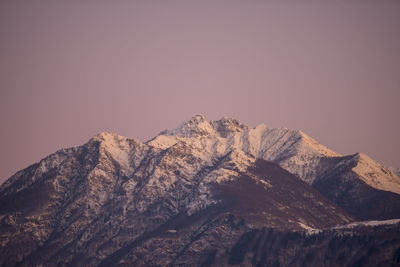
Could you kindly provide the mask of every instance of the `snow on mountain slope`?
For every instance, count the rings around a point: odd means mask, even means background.
[[[394,192],[400,195],[400,177],[398,176],[389,169],[380,164],[372,159],[366,155],[362,153],[356,154],[357,164],[352,170],[357,173],[364,182],[373,187],[381,190]]]
[[[359,221],[353,222],[332,227],[324,229],[316,229],[306,226],[302,225],[308,235],[313,235],[321,233],[328,230],[329,231],[335,232],[343,234],[343,233],[348,234],[355,234],[350,230],[364,227],[368,227],[372,229],[374,227],[383,226],[387,226],[396,225],[400,226],[400,219],[391,219],[389,220],[379,220]]]
[[[268,128],[264,123],[252,128],[244,125],[234,119],[225,117],[217,121],[209,121],[202,115],[197,115],[175,128],[164,131],[147,143],[148,145],[162,149],[166,149],[174,145],[178,142],[184,142],[195,148],[194,151],[200,151],[205,160],[211,161],[232,151],[238,150],[253,156],[253,157],[275,162],[288,171],[296,175],[309,184],[313,184],[322,174],[327,172],[334,165],[328,160],[342,157],[342,155],[327,148],[301,131],[284,128]],[[368,184],[378,189],[400,193],[400,178],[390,170],[362,154],[354,171]]]
[[[252,262],[264,262],[263,266],[270,266],[277,258],[265,263],[263,255],[292,255],[292,249],[285,250],[288,244],[295,244],[299,252],[293,259],[318,251],[315,244],[336,255],[338,250],[332,249],[330,235],[310,240],[300,235],[306,229],[322,229],[352,222],[355,218],[363,220],[397,218],[400,195],[375,189],[380,188],[391,189],[397,186],[397,178],[363,154],[343,157],[320,144],[300,131],[283,128],[268,128],[264,123],[252,129],[232,118],[210,121],[199,115],[171,130],[167,130],[145,143],[111,133],[100,133],[81,146],[60,150],[14,175],[0,187],[0,265],[33,265],[113,266],[122,263],[135,266],[174,265],[191,266],[209,262],[208,255],[214,255],[216,265],[238,264],[249,257],[240,259],[240,255],[258,253]],[[398,246],[390,244],[390,255],[375,253],[380,257],[391,258]],[[352,255],[353,248],[364,244],[355,239],[346,255]],[[380,229],[383,235],[378,239],[384,242],[392,229]],[[299,261],[299,266],[308,264],[308,258]],[[351,195],[350,201],[342,201],[345,194]],[[284,249],[270,253],[272,247]],[[323,261],[324,253],[314,263]],[[369,215],[371,208],[379,214]],[[383,210],[389,210],[391,214],[381,214]],[[316,187],[314,182],[320,182],[321,188]],[[273,247],[266,246],[267,238]],[[289,263],[284,260],[280,263],[285,266]],[[380,205],[370,208],[375,202]],[[292,173],[300,175],[302,181]],[[361,211],[361,216],[353,210]]]
[[[392,219],[390,220],[384,220],[378,221],[374,220],[370,221],[360,221],[342,225],[333,227],[333,228],[330,229],[347,229],[356,227],[361,226],[372,226],[387,225],[398,224],[400,223],[400,219]]]
[[[258,158],[276,162],[282,167],[297,175],[310,184],[317,178],[319,171],[315,168],[319,163],[321,158],[328,157],[339,157],[341,155],[327,148],[302,132],[285,128],[268,128],[265,124],[261,124],[254,128],[249,127],[240,123],[236,120],[231,118],[226,118],[216,121],[208,121],[203,115],[198,115],[174,129],[164,131],[147,143],[151,146],[157,147],[161,149],[166,149],[179,141],[186,142],[199,149],[210,158],[223,155],[235,150],[239,150]]]
[[[327,177],[338,180],[341,176],[343,181],[349,182],[351,177],[355,178],[374,188],[379,190],[388,191],[400,194],[400,177],[390,169],[375,161],[363,153],[356,153],[356,154],[338,158],[336,158],[336,164],[331,164],[331,168],[320,176],[323,180]]]

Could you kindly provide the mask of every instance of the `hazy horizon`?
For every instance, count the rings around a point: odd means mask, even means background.
[[[252,127],[264,122],[268,127],[285,127],[301,130],[329,148],[342,154],[364,153],[386,166],[400,167],[399,115],[400,83],[400,2],[394,1],[285,2],[229,1],[108,2],[104,1],[88,2],[72,1],[56,3],[52,1],[1,1],[0,6],[0,118],[1,125],[0,138],[0,184],[15,173],[59,149],[84,144],[89,138],[102,131],[108,131],[145,141],[167,128],[173,128],[196,114],[204,114],[209,120],[217,120],[225,116],[233,117]]]

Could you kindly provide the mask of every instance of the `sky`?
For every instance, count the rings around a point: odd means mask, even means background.
[[[271,127],[287,127],[301,130],[328,147],[342,154],[361,152],[386,165],[400,167],[400,15],[400,1],[116,1],[14,1],[2,0],[0,7],[0,183],[16,172],[38,161],[59,149],[83,144],[93,136],[102,131],[115,132],[127,137],[145,141],[167,128],[172,128],[196,114],[202,114],[212,121],[225,116],[233,117],[250,126],[264,123]]]

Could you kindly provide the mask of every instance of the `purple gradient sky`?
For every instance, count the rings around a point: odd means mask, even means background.
[[[0,183],[19,170],[62,148],[83,144],[92,136],[101,131],[109,131],[146,141],[165,128],[171,128],[195,114],[200,113],[213,120],[225,116],[231,116],[253,127],[262,122],[274,127],[284,126],[302,130],[332,149],[344,154],[354,153],[360,151],[385,164],[400,167],[400,105],[400,1],[331,1],[288,2],[244,1],[145,1],[141,2],[117,1],[0,1]]]

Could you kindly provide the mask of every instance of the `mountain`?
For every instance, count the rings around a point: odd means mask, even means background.
[[[338,163],[326,173],[322,174],[320,179],[312,185],[329,199],[340,206],[359,220],[366,220],[377,219],[382,220],[386,219],[399,218],[400,212],[400,204],[398,183],[399,177],[383,166],[374,161],[364,154],[356,154],[338,159]]]
[[[4,266],[125,266],[253,265],[264,266],[280,265],[289,266],[320,265],[321,261],[327,266],[365,264],[370,266],[400,264],[400,247],[399,220],[399,196],[400,177],[362,154],[343,156],[330,150],[300,131],[283,128],[268,128],[265,124],[251,128],[230,117],[211,122],[201,115],[197,115],[176,128],[164,131],[146,143],[111,133],[100,133],[81,146],[60,150],[10,177],[0,188],[0,263]],[[362,223],[357,220],[393,219],[388,221]]]
[[[198,115],[174,129],[162,132],[147,144],[163,149],[167,149],[178,142],[183,142],[200,151],[207,158],[219,157],[231,151],[241,151],[256,158],[274,162],[318,190],[326,197],[360,220],[389,219],[398,218],[400,211],[400,178],[393,171],[374,161],[366,155],[360,153],[350,156],[343,156],[327,148],[302,132],[285,128],[268,128],[264,123],[254,128],[246,126],[231,118],[224,118],[218,121],[208,121],[203,115]]]

